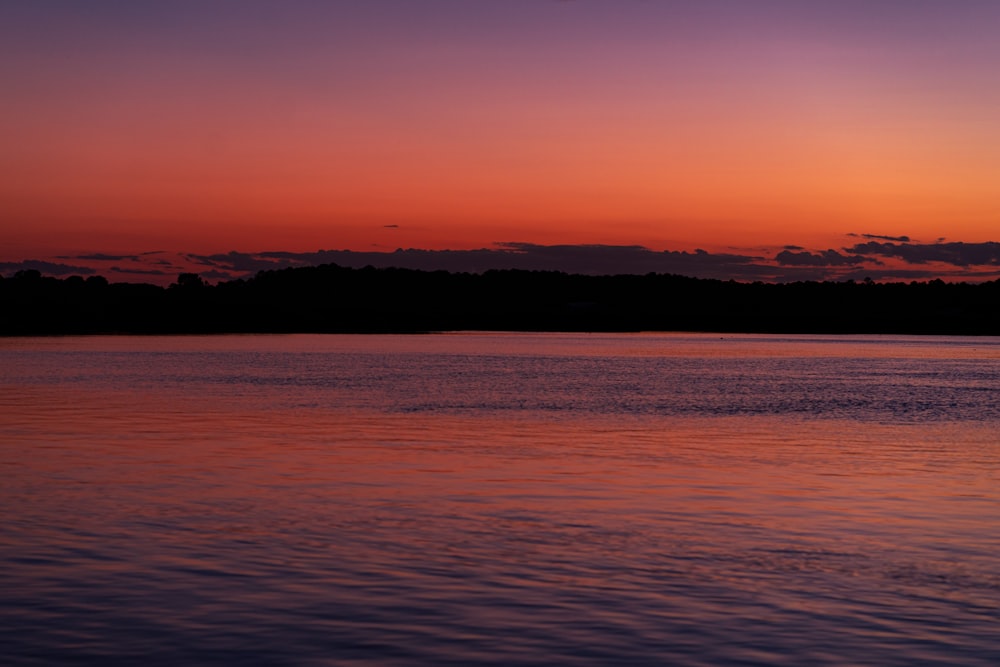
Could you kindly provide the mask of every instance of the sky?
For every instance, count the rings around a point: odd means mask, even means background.
[[[390,262],[405,257],[431,269],[488,250],[491,262],[614,268],[626,273],[639,255],[667,267],[679,256],[690,273],[770,280],[834,277],[993,279],[1000,271],[1000,90],[1000,3],[990,0],[697,0],[172,0],[168,2],[34,0],[0,4],[0,273],[33,267],[55,275],[93,271],[163,281],[193,267],[219,280],[244,274],[247,258],[286,265],[334,257]],[[729,257],[750,258],[721,270]]]

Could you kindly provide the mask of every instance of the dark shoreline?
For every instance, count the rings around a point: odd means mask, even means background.
[[[207,285],[196,274],[182,274],[171,287],[130,283],[110,283],[102,277],[56,279],[27,270],[0,281],[0,335],[299,333],[424,333],[438,331],[561,331],[574,332],[691,331],[727,333],[1000,335],[1000,281],[977,283],[914,282],[906,283],[843,282],[749,283],[691,278],[670,274],[591,276],[548,271],[502,270],[478,274],[400,269],[353,269],[330,265],[260,272],[252,278]]]

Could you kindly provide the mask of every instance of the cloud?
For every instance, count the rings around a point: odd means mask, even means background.
[[[724,280],[782,282],[835,280],[872,278],[878,280],[915,280],[935,277],[990,278],[997,272],[972,273],[967,270],[957,274],[885,266],[883,258],[898,257],[898,251],[915,253],[925,246],[870,242],[843,250],[810,251],[794,245],[786,246],[772,259],[759,255],[735,253],[714,253],[703,250],[687,251],[654,251],[639,245],[620,246],[591,244],[573,245],[543,245],[521,242],[504,242],[490,248],[455,250],[398,249],[394,251],[319,250],[314,252],[269,251],[247,253],[234,251],[212,255],[186,255],[189,260],[234,277],[246,277],[258,271],[332,263],[351,268],[376,267],[475,273],[504,269],[558,271],[591,275],[663,273]],[[202,273],[207,278],[216,274]]]
[[[662,273],[681,273],[687,275],[699,274],[705,277],[713,277],[721,273],[754,271],[757,262],[765,258],[759,256],[728,253],[712,253],[699,249],[693,252],[681,251],[653,251],[641,246],[581,245],[558,245],[546,246],[528,243],[509,242],[500,244],[495,252],[495,258],[518,264],[510,268],[519,268],[543,270],[552,269],[573,273],[600,275],[620,273],[642,274],[651,272]]]
[[[910,243],[911,239],[909,236],[892,236],[872,234],[864,233],[866,234],[850,233],[846,236],[860,238],[881,240]]]
[[[140,275],[159,276],[167,275],[167,273],[161,270],[155,269],[143,269],[123,268],[118,266],[114,266],[109,269],[111,272],[120,273]]]
[[[494,247],[469,250],[398,249],[391,252],[374,251],[322,250],[311,252],[270,251],[254,253],[235,252],[199,258],[216,269],[240,276],[262,270],[332,263],[353,268],[369,266],[479,273],[490,270],[550,270],[590,275],[665,273],[724,280],[782,282],[849,279],[914,280],[937,277],[971,279],[996,277],[997,271],[971,271],[969,267],[1000,266],[1000,244],[902,244],[870,241],[847,249],[807,250],[797,246],[787,246],[774,257],[736,252],[678,251],[656,251],[637,245],[543,245],[521,242],[497,243]],[[888,259],[902,259],[910,264],[922,264],[928,261],[947,261],[961,271],[919,270],[885,264]]]
[[[72,259],[88,261],[122,261],[126,260],[135,261],[141,261],[141,255],[135,254],[113,255],[102,253],[94,253],[92,254],[70,256],[62,256],[61,259]]]
[[[993,242],[977,243],[965,243],[959,242],[927,244],[905,244],[868,242],[845,249],[849,252],[860,255],[896,258],[910,264],[923,264],[938,262],[960,267],[977,266],[1000,266],[1000,243]]]
[[[0,273],[7,275],[11,275],[21,270],[36,270],[44,274],[57,276],[72,275],[92,275],[96,273],[94,269],[87,267],[57,263],[41,260],[26,260],[19,262],[0,262]]]
[[[988,280],[1000,276],[1000,243],[951,243],[919,244],[870,240],[847,248],[819,250],[790,244],[774,248],[740,249],[712,252],[701,249],[692,251],[654,250],[638,245],[567,244],[547,245],[513,241],[478,249],[456,250],[397,249],[393,251],[316,250],[308,253],[277,250],[207,254],[186,253],[164,257],[160,252],[141,255],[113,255],[102,253],[87,255],[92,266],[76,266],[40,260],[0,264],[0,272],[34,268],[48,275],[90,275],[102,270],[122,275],[148,276],[151,282],[164,283],[179,272],[195,272],[209,280],[229,280],[249,277],[260,271],[329,264],[353,268],[373,267],[473,273],[514,269],[600,275],[659,273],[738,281],[786,282],[861,279],[868,277],[877,280],[918,280],[938,277],[951,280]],[[110,267],[105,263],[114,257],[123,258],[123,263]]]
[[[197,264],[240,273],[254,273],[258,271],[307,265],[320,262],[313,262],[309,258],[319,253],[245,253],[233,251],[228,253],[208,255],[185,254],[184,258]],[[288,255],[291,259],[271,259],[276,255]]]
[[[780,265],[787,266],[821,266],[825,267],[852,266],[873,261],[878,264],[882,262],[857,255],[844,255],[832,249],[816,253],[806,251],[800,252],[793,252],[789,250],[785,250],[777,254],[775,258]]]
[[[232,252],[213,255],[188,255],[189,259],[201,265],[235,273],[251,273],[262,270],[332,263],[347,267],[360,268],[367,266],[477,273],[486,271],[511,269],[556,271],[593,275],[663,273],[675,273],[697,277],[771,279],[776,268],[765,263],[763,256],[697,251],[654,251],[641,246],[584,245],[542,245],[519,242],[505,242],[494,247],[470,250],[442,250],[398,249],[392,252],[337,250],[323,250],[305,253],[274,251],[251,253]]]

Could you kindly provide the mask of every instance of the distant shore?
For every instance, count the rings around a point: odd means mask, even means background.
[[[170,287],[131,283],[111,283],[99,276],[56,279],[27,270],[0,281],[0,335],[272,333],[407,333],[472,330],[519,331],[683,331],[769,333],[1000,335],[1000,281],[977,283],[914,282],[906,283],[844,282],[748,283],[690,278],[669,274],[590,276],[544,271],[500,270],[478,274],[400,269],[352,269],[332,264],[261,272],[252,278],[209,285],[196,274],[181,274]]]

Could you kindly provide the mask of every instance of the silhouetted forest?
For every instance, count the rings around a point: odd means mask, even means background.
[[[176,283],[165,288],[148,284],[110,283],[103,277],[52,279],[30,269],[0,281],[0,335],[32,335],[118,333],[143,334],[166,333],[415,332],[458,330],[559,331],[686,331],[798,333],[887,333],[1000,335],[1000,281],[976,284],[935,281],[903,283],[844,282],[752,283],[698,279],[666,274],[589,276],[540,271],[490,271],[480,274],[373,268],[353,269],[332,265],[264,271],[251,278],[208,285],[197,274],[181,274]]]

